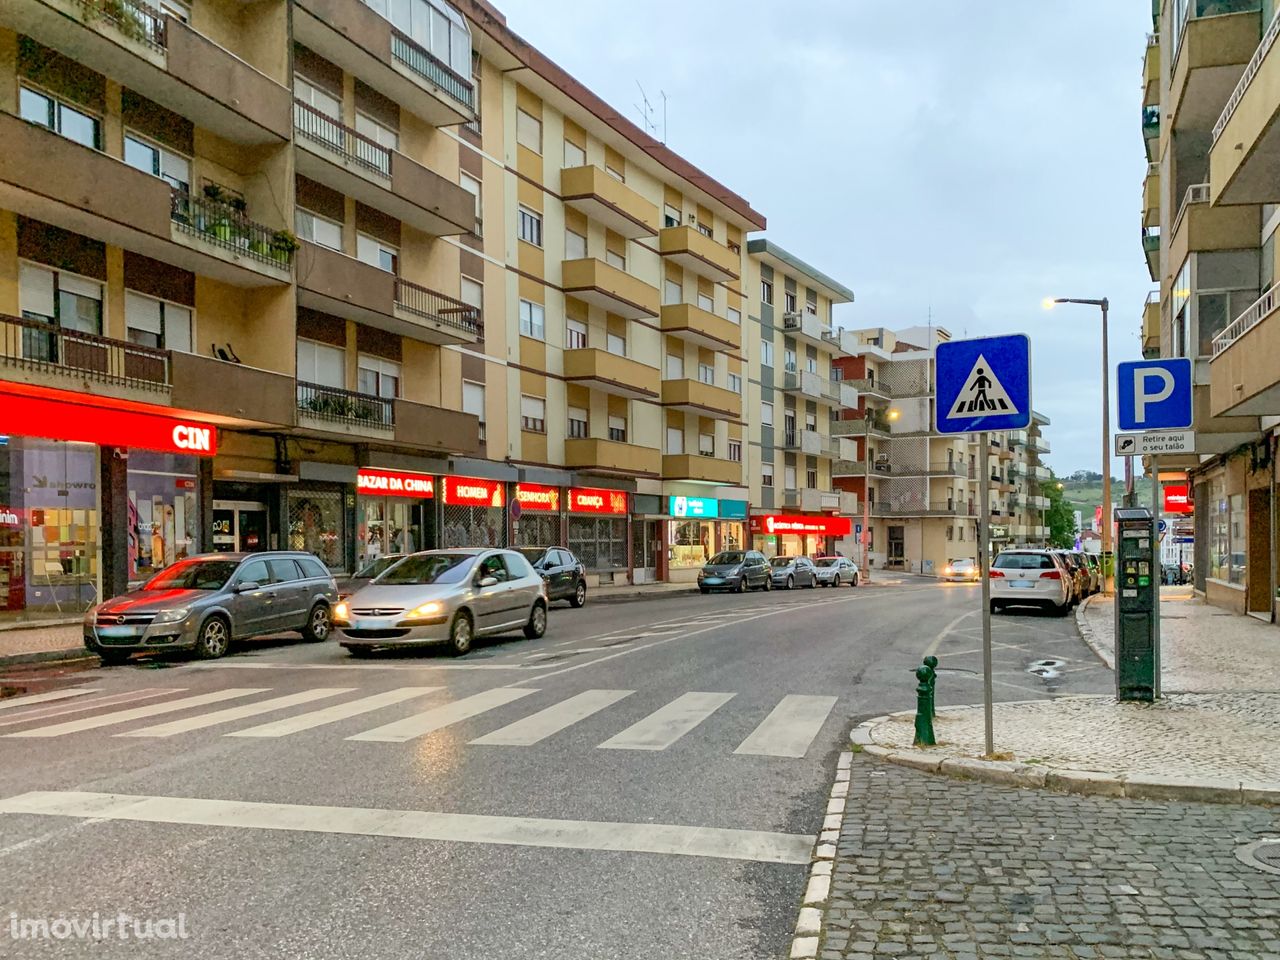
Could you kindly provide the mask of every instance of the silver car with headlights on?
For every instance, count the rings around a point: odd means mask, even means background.
[[[367,656],[375,650],[445,644],[453,655],[467,654],[476,638],[522,630],[526,638],[537,639],[546,632],[548,603],[545,581],[517,551],[479,548],[424,551],[406,556],[334,608],[334,624],[341,634],[338,642],[354,656]]]

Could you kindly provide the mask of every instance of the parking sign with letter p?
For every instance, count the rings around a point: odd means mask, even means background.
[[[1185,357],[1123,363],[1119,365],[1117,381],[1119,416],[1119,428],[1123,431],[1179,430],[1191,427],[1193,422],[1192,399],[1192,362]]]

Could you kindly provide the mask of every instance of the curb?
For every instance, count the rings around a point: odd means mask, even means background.
[[[826,808],[821,832],[816,840],[802,905],[788,956],[794,960],[810,960],[817,957],[831,889],[834,861],[848,793],[853,751],[844,751],[839,754],[835,778]]]
[[[1137,799],[1271,806],[1280,806],[1280,787],[1256,782],[1201,778],[1175,778],[1139,774],[1127,775],[1065,769],[1008,761],[988,761],[975,758],[932,755],[926,750],[904,751],[875,744],[873,729],[892,718],[914,716],[915,711],[908,710],[867,720],[852,729],[851,740],[854,748],[882,761],[935,774],[1008,786],[1043,788],[1063,793]]]
[[[645,601],[669,597],[683,597],[699,595],[698,587],[687,589],[652,591],[642,592],[632,591],[616,594],[606,594],[602,595],[588,591],[588,603],[623,603]]]
[[[1075,618],[1077,629],[1083,641],[1107,668],[1114,671],[1114,652],[1109,656],[1102,646],[1097,642],[1096,635],[1085,614],[1085,610],[1100,594],[1093,594],[1076,607]]]
[[[67,663],[98,658],[81,646],[73,648],[4,655],[0,655],[0,668],[12,666],[53,663]]]

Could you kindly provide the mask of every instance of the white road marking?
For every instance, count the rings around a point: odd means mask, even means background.
[[[34,792],[0,800],[0,814],[10,813],[248,829],[266,829],[468,843],[485,843],[548,848],[662,854],[788,864],[808,864],[815,838],[808,835],[663,824],[603,822],[397,810],[74,792]]]
[[[692,692],[682,695],[598,746],[603,749],[624,749],[657,751],[664,750],[697,726],[736,695],[732,693],[715,693]]]
[[[296,693],[171,721],[115,735],[119,737],[168,737],[282,709],[345,693],[351,692],[354,688],[314,688]]]
[[[91,693],[101,692],[101,688],[95,687],[76,687],[0,700],[0,710],[57,700],[65,699]]]
[[[484,736],[471,741],[472,744],[525,746],[532,745],[613,704],[634,692],[630,690],[604,690],[585,691]]]
[[[736,750],[734,754],[803,758],[838,700],[835,696],[786,695]]]
[[[292,663],[281,661],[246,661],[226,660],[210,663],[189,665],[186,669],[195,670],[241,669],[336,670],[395,670],[410,671],[433,670],[463,671],[470,670],[523,670],[532,668],[516,664],[442,663],[427,661],[411,664],[399,663],[381,663],[361,661],[348,663],[321,664]]]
[[[284,736],[346,719],[444,689],[440,687],[403,687],[362,698],[226,734],[232,737],[271,738]]]
[[[39,706],[12,714],[6,714],[0,722],[0,727],[9,726],[111,706],[146,699],[153,699],[162,695],[182,692],[187,688],[145,688],[125,692],[67,702],[57,702],[50,705]]]
[[[347,738],[347,740],[401,743],[416,738],[514,701],[538,691],[531,688],[520,688],[504,687],[491,689]]]
[[[32,738],[53,737],[180,710],[259,693],[268,692],[270,688],[228,688],[223,690],[105,714],[38,728],[6,734],[5,738]]]

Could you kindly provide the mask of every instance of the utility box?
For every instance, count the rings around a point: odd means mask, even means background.
[[[1160,662],[1159,649],[1159,601],[1160,569],[1158,565],[1158,542],[1153,514],[1148,508],[1124,508],[1113,511],[1118,533],[1115,576],[1115,670],[1118,700],[1150,702],[1159,697]]]

